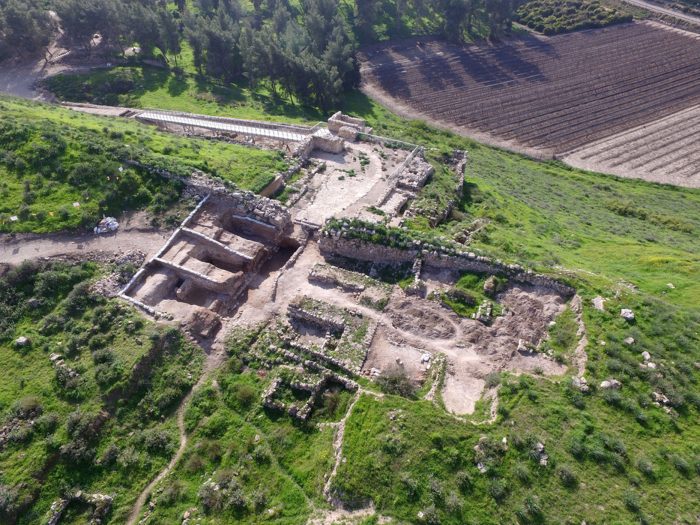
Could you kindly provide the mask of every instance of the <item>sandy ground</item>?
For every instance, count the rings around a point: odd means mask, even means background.
[[[497,298],[508,312],[496,318],[489,327],[475,320],[461,318],[436,302],[407,296],[396,286],[385,312],[379,312],[360,304],[357,296],[332,287],[319,286],[308,281],[308,276],[314,266],[321,258],[317,243],[310,242],[294,265],[279,276],[275,296],[269,278],[248,293],[247,302],[240,308],[233,324],[253,324],[269,320],[275,315],[285,316],[287,305],[296,297],[305,295],[342,308],[352,309],[377,322],[379,326],[363,368],[363,373],[369,375],[373,369],[384,370],[402,365],[411,378],[417,381],[425,380],[429,364],[423,361],[424,355],[434,356],[442,352],[447,358],[447,372],[443,396],[447,409],[456,414],[468,414],[473,412],[476,401],[481,397],[484,386],[484,377],[492,372],[503,370],[532,373],[537,369],[546,375],[564,374],[566,368],[541,354],[518,350],[519,344],[537,345],[547,332],[549,323],[566,308],[564,299],[553,292],[527,287],[511,287]],[[432,282],[433,288],[443,284]]]
[[[700,104],[652,122],[592,143],[565,156],[562,160],[571,165],[579,168],[607,173],[630,178],[639,178],[650,181],[695,188],[700,188]]]
[[[324,172],[316,174],[310,183],[306,195],[293,207],[294,218],[321,225],[330,216],[344,216],[349,217],[366,216],[366,208],[378,204],[378,200],[385,194],[389,187],[388,177],[393,169],[403,159],[395,159],[396,153],[391,156],[388,162],[383,161],[373,145],[364,143],[348,144],[348,150],[340,154],[325,153],[317,151],[312,154],[313,159],[325,162],[327,167]],[[360,161],[361,155],[365,155],[370,162],[363,167]]]

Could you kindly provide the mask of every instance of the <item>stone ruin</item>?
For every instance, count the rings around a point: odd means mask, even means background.
[[[72,504],[76,503],[90,506],[92,510],[88,521],[89,525],[99,525],[105,522],[107,516],[111,508],[113,500],[111,496],[97,493],[89,494],[79,490],[68,494],[62,498],[53,502],[49,511],[49,517],[46,523],[48,525],[57,525],[66,509]]]
[[[261,396],[263,405],[267,410],[286,413],[291,417],[299,421],[305,422],[311,417],[313,410],[321,396],[329,389],[335,387],[353,392],[359,388],[357,383],[329,361],[318,358],[319,354],[308,345],[300,343],[290,326],[279,324],[276,329],[262,335],[250,349],[248,358],[254,359],[259,366],[276,371],[279,375],[273,379]]]
[[[120,295],[151,314],[179,320],[197,337],[208,338],[214,336],[220,327],[222,317],[231,317],[238,305],[238,300],[247,289],[252,281],[272,259],[289,255],[300,245],[292,236],[292,225],[289,212],[277,202],[245,192],[211,195],[202,200],[154,257],[138,272]]]
[[[318,300],[305,297],[298,297],[288,306],[287,313],[289,323],[293,330],[294,337],[287,338],[287,342],[293,347],[332,367],[351,375],[359,375],[377,327],[376,323],[364,317],[361,313],[336,307]],[[302,333],[316,334],[317,344],[305,342],[298,336]]]
[[[334,134],[347,140],[353,141],[357,140],[358,134],[363,133],[370,134],[373,128],[368,127],[365,120],[348,116],[339,111],[338,111],[328,119],[328,129]]]

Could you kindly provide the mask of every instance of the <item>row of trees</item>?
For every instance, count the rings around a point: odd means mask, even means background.
[[[335,103],[341,92],[355,83],[359,77],[354,59],[355,43],[348,23],[340,13],[337,0],[303,0],[301,13],[294,13],[281,1],[269,11],[264,11],[263,1],[253,2],[256,10],[252,16],[241,16],[240,6],[229,1],[200,0],[198,14],[187,14],[184,19],[186,37],[194,53],[195,66],[208,75],[228,81],[246,80],[254,87],[265,80],[275,92],[280,88],[304,101],[328,108]]]
[[[202,75],[227,82],[247,81],[253,88],[264,81],[275,93],[280,90],[300,100],[326,108],[332,106],[343,91],[356,83],[359,77],[354,56],[358,41],[366,44],[383,38],[438,32],[457,42],[478,27],[481,32],[486,26],[490,35],[497,36],[509,31],[514,13],[521,0],[356,0],[354,5],[336,0],[301,0],[299,5],[292,6],[288,0],[252,0],[252,9],[243,5],[242,0],[177,0],[174,5],[163,0],[5,0],[0,11],[0,59],[3,48],[32,51],[47,46],[55,27],[46,7],[56,10],[66,37],[89,53],[99,44],[99,49],[123,52],[136,44],[144,57],[157,54],[170,58],[176,67],[183,42],[187,41],[193,52],[195,65]]]
[[[68,39],[91,53],[95,45],[94,35],[100,34],[100,47],[107,50],[117,47],[123,50],[137,44],[146,56],[151,56],[156,49],[164,56],[171,55],[177,56],[180,52],[181,32],[179,12],[170,10],[160,0],[56,0],[55,8],[61,21],[61,25]]]

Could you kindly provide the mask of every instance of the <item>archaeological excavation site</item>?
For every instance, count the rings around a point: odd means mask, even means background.
[[[515,2],[394,0],[0,0],[0,452],[0,525],[700,525],[700,0],[526,0]]]
[[[471,252],[455,241],[424,241],[406,232],[402,222],[417,214],[416,197],[435,172],[420,146],[376,137],[363,121],[338,113],[325,126],[291,131],[269,125],[255,130],[252,122],[233,123],[224,119],[208,122],[180,115],[158,118],[153,113],[130,115],[175,131],[249,143],[293,151],[294,166],[280,175],[259,195],[197,181],[190,190],[200,201],[155,255],[148,259],[119,295],[156,319],[181,325],[193,338],[209,347],[219,345],[239,329],[255,327],[258,334],[247,359],[273,371],[274,378],[264,396],[265,407],[306,421],[323,393],[329,389],[359,390],[358,378],[373,381],[400,374],[418,388],[432,382],[429,400],[439,394],[449,412],[459,416],[469,415],[484,393],[495,399],[486,378],[499,372],[562,374],[567,368],[542,349],[549,331],[574,295],[572,287],[513,265],[506,265]],[[450,162],[459,195],[469,161],[466,152],[457,151]],[[445,218],[436,216],[429,219],[437,223]],[[224,124],[237,133],[219,129]]]

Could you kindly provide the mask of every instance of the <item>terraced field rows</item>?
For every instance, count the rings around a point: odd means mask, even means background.
[[[368,49],[363,58],[362,73],[365,86],[421,117],[471,132],[486,134],[494,143],[547,155],[561,155],[597,140],[661,118],[700,103],[700,37],[668,29],[658,24],[645,22],[556,36],[551,38],[525,37],[494,46],[457,46],[438,41],[410,42]]]
[[[682,186],[700,187],[700,105],[681,111],[647,125],[641,126],[596,142],[567,155],[564,159],[569,164],[586,169],[606,172],[622,176],[632,176],[653,181],[666,182]]]

